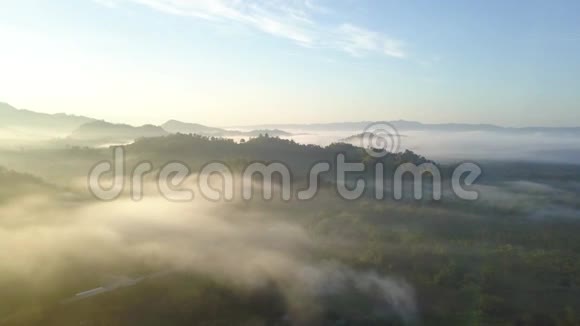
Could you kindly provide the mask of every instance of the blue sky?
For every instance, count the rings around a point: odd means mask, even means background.
[[[580,125],[580,1],[417,1],[229,0],[56,0],[52,1],[0,0],[0,100],[16,106],[44,112],[66,112],[131,123],[160,123],[170,118],[221,126],[264,123],[287,123],[406,119],[427,122],[491,123],[514,126],[537,125],[559,126]]]

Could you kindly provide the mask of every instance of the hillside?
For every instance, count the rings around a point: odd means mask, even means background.
[[[138,127],[131,126],[126,124],[115,124],[103,121],[95,121],[83,125],[76,129],[69,137],[69,139],[91,141],[96,140],[105,141],[120,142],[131,141],[143,137],[152,137],[163,136],[168,134],[163,128],[152,125],[145,125]]]
[[[291,136],[292,134],[282,130],[276,129],[263,129],[247,131],[230,130],[212,127],[194,123],[188,123],[175,120],[170,120],[160,126],[170,133],[195,134],[204,136],[223,137],[233,137],[240,136],[255,137],[267,134],[271,136]]]
[[[219,128],[210,127],[199,124],[193,123],[188,123],[175,120],[170,120],[160,126],[168,132],[171,133],[195,134],[207,136],[221,136],[225,134],[227,130]]]
[[[175,134],[163,137],[145,138],[139,139],[126,147],[128,154],[137,161],[151,161],[157,166],[166,163],[168,157],[175,160],[187,163],[191,168],[198,168],[212,161],[220,161],[225,162],[234,168],[243,166],[251,161],[282,162],[288,166],[294,174],[301,175],[307,172],[313,164],[323,161],[328,162],[334,167],[337,154],[343,153],[349,162],[361,162],[370,163],[377,159],[385,163],[385,168],[393,168],[405,162],[420,164],[429,161],[424,157],[410,151],[399,153],[390,153],[379,159],[371,158],[363,148],[344,143],[335,143],[325,147],[301,144],[294,141],[275,137],[258,136],[240,144],[230,139],[213,138],[196,135]]]
[[[32,136],[36,135],[40,136],[44,135],[63,134],[69,133],[86,123],[94,121],[94,119],[82,116],[69,115],[60,113],[58,114],[49,114],[17,109],[6,103],[0,102],[0,129],[7,130],[16,135],[24,134],[28,136]]]

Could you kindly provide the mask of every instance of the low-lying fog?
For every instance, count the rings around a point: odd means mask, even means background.
[[[408,149],[434,160],[523,160],[566,163],[580,163],[580,140],[574,136],[570,136],[546,133],[518,133],[479,131],[464,132],[460,131],[447,132],[441,131],[405,131],[400,133],[400,150]],[[287,129],[293,136],[281,138],[292,139],[299,143],[326,146],[330,144],[361,133],[361,130],[344,131],[344,130],[313,131]],[[353,145],[361,146],[356,140]],[[234,137],[238,140],[245,137]]]
[[[379,311],[391,312],[405,319],[415,318],[416,306],[413,290],[405,281],[380,275],[372,271],[356,271],[335,261],[326,260],[316,257],[321,245],[303,229],[287,218],[288,213],[257,208],[245,209],[238,204],[208,203],[200,199],[188,204],[173,203],[160,198],[150,197],[140,202],[121,199],[110,203],[88,203],[57,201],[51,196],[32,195],[13,199],[9,203],[0,204],[0,248],[7,248],[0,252],[0,289],[4,289],[0,307],[16,305],[22,295],[26,303],[30,298],[51,297],[58,302],[79,292],[102,286],[111,275],[137,276],[161,272],[195,273],[206,277],[229,282],[250,290],[275,284],[284,297],[291,318],[314,318],[326,298],[345,294],[361,296]],[[0,320],[11,313],[0,309]]]
[[[434,160],[442,161],[471,160],[520,160],[577,164],[580,160],[580,142],[574,134],[543,132],[534,133],[530,132],[460,131],[408,131],[402,130],[400,134],[399,150],[404,150],[408,149]],[[20,150],[24,148],[61,148],[66,145],[84,145],[81,143],[69,143],[65,135],[56,135],[50,136],[31,133],[21,133],[15,134],[12,129],[0,129],[0,149]],[[281,138],[292,139],[299,143],[326,146],[332,143],[343,141],[349,137],[361,134],[363,130],[318,130],[284,129],[294,136],[282,136]],[[101,143],[92,142],[87,146],[102,148],[118,145],[126,145],[126,141],[113,142],[109,140]],[[228,137],[237,141],[248,139],[248,135]],[[349,141],[357,146],[361,146],[359,140]],[[243,132],[251,129],[238,129]]]

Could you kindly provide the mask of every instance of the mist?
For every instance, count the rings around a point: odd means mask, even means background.
[[[400,150],[410,150],[421,154],[432,159],[440,161],[475,160],[490,160],[511,161],[516,160],[578,164],[580,160],[580,144],[575,136],[562,134],[538,133],[525,133],[517,134],[513,133],[482,131],[422,131],[400,130]],[[361,130],[334,130],[316,131],[300,129],[286,129],[295,136],[285,137],[300,143],[314,144],[322,146],[326,146],[362,132]],[[360,141],[352,141],[352,145],[361,146]]]
[[[287,317],[297,322],[311,322],[322,317],[330,299],[347,294],[366,301],[371,310],[384,314],[393,314],[405,320],[417,318],[417,309],[412,286],[403,280],[380,275],[371,270],[362,271],[353,269],[333,260],[318,260],[315,253],[321,250],[319,242],[282,212],[274,212],[265,208],[240,209],[239,204],[222,204],[199,201],[187,204],[172,203],[160,198],[149,197],[139,203],[128,200],[120,200],[110,203],[85,202],[81,203],[55,202],[53,198],[34,195],[14,199],[0,207],[0,247],[13,249],[0,252],[0,288],[11,288],[2,301],[25,302],[25,298],[16,299],[25,294],[32,297],[50,294],[51,298],[63,300],[80,292],[106,284],[106,280],[111,274],[132,277],[159,272],[169,272],[168,277],[185,273],[199,275],[251,291],[275,284],[286,303]],[[90,270],[92,275],[79,277],[77,273]]]

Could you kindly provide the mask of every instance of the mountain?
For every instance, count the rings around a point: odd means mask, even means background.
[[[6,103],[0,102],[0,145],[4,146],[8,145],[12,146],[29,145],[34,142],[50,140],[52,145],[65,143],[69,145],[101,145],[107,143],[126,143],[142,137],[154,137],[177,133],[188,134],[196,134],[211,137],[254,137],[267,134],[274,137],[293,135],[280,129],[264,129],[248,131],[229,130],[192,123],[188,123],[175,120],[169,120],[161,126],[147,125],[137,127],[126,124],[115,124],[83,116],[69,115],[61,113],[55,114],[48,114],[18,109]]]
[[[95,120],[94,119],[82,116],[69,115],[60,113],[58,114],[52,114],[40,113],[27,110],[16,109],[8,104],[0,102],[0,129],[5,132],[9,132],[14,135],[18,136],[39,137],[54,136],[68,134],[82,125]]]
[[[169,133],[195,134],[207,136],[221,136],[228,132],[228,131],[224,129],[205,126],[200,124],[192,123],[188,123],[175,120],[170,120],[160,126]]]
[[[159,126],[147,125],[136,127],[125,124],[115,124],[103,121],[94,121],[82,125],[74,131],[72,133],[68,138],[72,140],[92,141],[125,142],[129,142],[142,137],[155,137],[168,135],[168,132]]]
[[[360,147],[344,143],[334,143],[324,147],[307,144],[301,144],[289,139],[262,136],[252,138],[244,142],[237,142],[232,139],[197,135],[181,134],[172,134],[164,137],[141,138],[132,143],[125,146],[128,155],[141,161],[151,161],[156,167],[166,162],[168,157],[176,161],[184,162],[194,169],[200,168],[208,162],[215,161],[224,162],[233,169],[241,167],[253,161],[266,162],[283,162],[291,170],[294,177],[304,178],[308,173],[313,165],[318,162],[329,162],[334,168],[337,154],[343,153],[350,162],[373,162],[366,150]],[[419,164],[429,161],[424,157],[410,151],[389,153],[382,157],[375,159],[382,161],[386,167],[393,167],[405,162],[411,162]]]
[[[248,131],[229,130],[220,128],[210,127],[204,125],[193,123],[188,123],[175,120],[170,120],[160,126],[170,133],[192,134],[203,135],[201,136],[228,137],[242,136],[255,137],[267,134],[274,137],[286,136],[290,136],[293,134],[277,129],[263,129]]]

